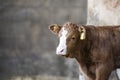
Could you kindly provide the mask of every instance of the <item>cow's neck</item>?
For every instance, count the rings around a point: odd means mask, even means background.
[[[91,63],[90,59],[91,61],[90,57],[91,51],[91,49],[90,45],[93,45],[94,40],[93,42],[91,39],[91,37],[94,37],[90,28],[94,29],[94,27],[92,27],[88,28],[90,27],[86,28],[86,33],[87,31],[86,35],[86,39],[84,40],[80,40],[79,43],[79,49],[76,51],[78,51],[76,57],[75,56],[76,60],[80,63],[78,64],[82,64],[85,63],[89,65],[89,63]]]
[[[83,64],[84,63],[89,64],[90,61],[91,63],[89,55],[91,54],[89,49],[86,47],[84,47],[77,52],[75,53],[77,54],[76,57],[75,57],[79,64]]]

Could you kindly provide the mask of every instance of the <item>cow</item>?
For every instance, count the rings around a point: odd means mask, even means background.
[[[75,58],[79,64],[80,68],[82,72],[85,77],[86,80],[108,80],[110,75],[112,71],[118,68],[120,68],[120,27],[119,25],[113,26],[103,26],[85,25],[78,25],[71,22],[67,22],[62,25],[53,24],[49,26],[50,31],[51,31],[56,35],[59,37],[59,44],[56,50],[56,54],[59,55],[64,56],[68,58]]]

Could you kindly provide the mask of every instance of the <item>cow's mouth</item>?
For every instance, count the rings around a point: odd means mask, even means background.
[[[61,56],[65,57],[69,57],[69,54],[61,54]]]
[[[72,58],[74,57],[70,54],[65,54],[67,55],[61,55],[67,58]]]
[[[67,55],[61,55],[65,57],[69,57],[69,54],[65,54]]]

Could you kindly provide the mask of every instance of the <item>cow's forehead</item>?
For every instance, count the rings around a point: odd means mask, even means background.
[[[64,35],[64,32],[66,32],[66,31],[68,32],[67,34],[71,33],[71,32],[75,31],[78,28],[77,25],[70,22],[64,23],[60,32],[59,32],[59,36],[61,36]],[[65,35],[66,35],[66,34]]]
[[[62,27],[68,31],[75,30],[77,27],[77,25],[70,22],[66,22],[68,23],[64,23]]]

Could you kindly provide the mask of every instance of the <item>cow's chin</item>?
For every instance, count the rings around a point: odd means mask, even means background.
[[[69,53],[65,55],[61,55],[67,58],[73,58],[75,57],[71,54]]]

